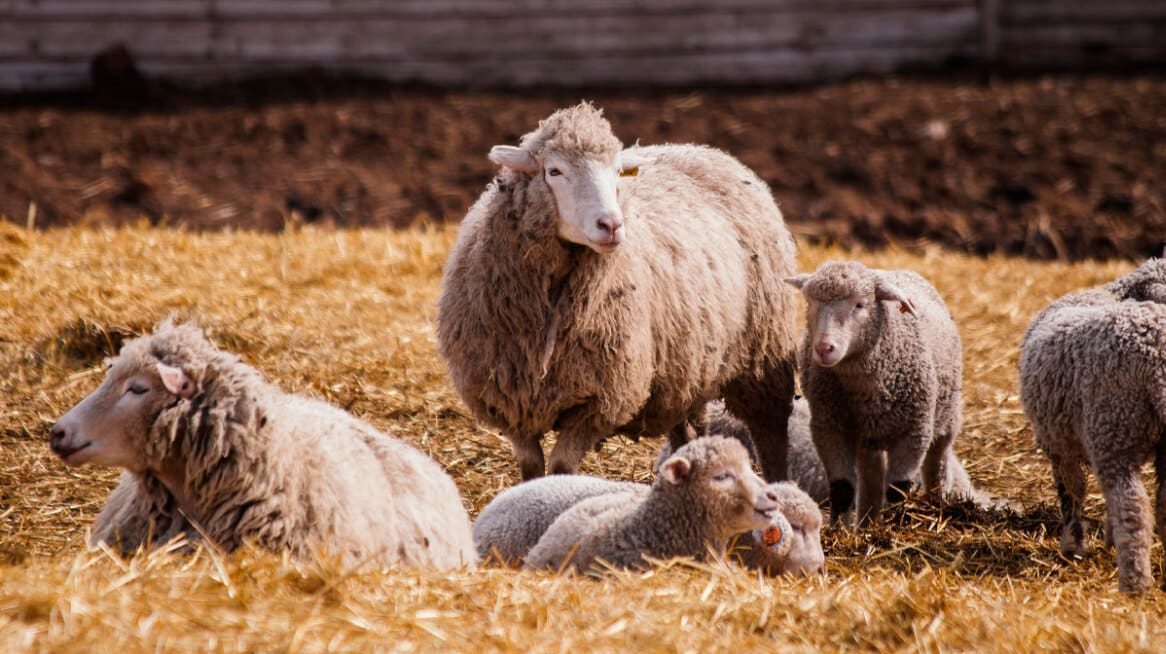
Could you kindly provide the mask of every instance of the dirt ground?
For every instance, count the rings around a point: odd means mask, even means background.
[[[512,143],[556,107],[588,98],[603,106],[624,143],[678,141],[709,143],[734,153],[770,183],[796,233],[808,241],[872,245],[929,240],[971,253],[1005,252],[1043,258],[1137,258],[1161,251],[1166,231],[1166,76],[1064,77],[989,81],[955,78],[861,80],[823,87],[787,90],[710,89],[654,91],[602,91],[457,92],[308,77],[240,83],[195,91],[158,86],[133,108],[81,94],[0,98],[0,214],[23,226],[34,213],[35,225],[151,223],[202,229],[234,227],[280,230],[291,220],[353,226],[459,220],[493,173],[484,153],[495,143]]]

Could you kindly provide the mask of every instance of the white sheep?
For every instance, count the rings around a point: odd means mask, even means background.
[[[747,451],[734,439],[707,437],[689,442],[662,464],[658,476],[647,493],[619,492],[596,495],[580,501],[557,517],[524,559],[526,569],[561,569],[568,565],[578,570],[594,572],[605,563],[618,568],[641,568],[648,564],[647,558],[663,559],[684,556],[701,560],[710,552],[723,553],[734,535],[755,530],[763,532],[773,527],[778,507],[776,495],[766,487],[765,482],[752,471]]]
[[[811,436],[827,471],[832,522],[844,518],[854,501],[856,479],[859,524],[865,524],[877,516],[886,500],[898,500],[913,487],[912,479],[920,472],[928,492],[939,493],[953,457],[949,452],[962,424],[962,354],[959,334],[941,297],[931,284],[915,272],[875,270],[856,262],[828,262],[812,274],[801,275],[787,280],[802,291],[807,301],[807,329],[802,352],[802,382],[811,413]]]
[[[1093,470],[1106,500],[1106,537],[1116,545],[1119,589],[1140,592],[1153,584],[1150,556],[1152,533],[1148,495],[1140,474],[1145,461],[1153,459],[1158,483],[1156,506],[1158,538],[1166,543],[1166,306],[1157,301],[1120,300],[1123,294],[1112,289],[1124,287],[1119,281],[1097,289],[1065,295],[1038,314],[1022,339],[1020,365],[1020,393],[1025,412],[1031,423],[1037,444],[1049,458],[1062,512],[1061,549],[1067,555],[1081,555],[1088,549],[1082,507],[1086,486],[1086,465]]]
[[[625,500],[630,503],[641,502],[650,492],[650,485],[577,475],[556,475],[521,483],[500,493],[482,510],[473,526],[474,542],[482,559],[493,558],[509,565],[521,565],[525,557],[557,517],[583,500],[601,495],[627,495]],[[804,574],[820,570],[824,561],[820,538],[822,517],[815,501],[790,482],[769,483],[768,490],[776,495],[778,506],[773,525],[765,532],[755,530],[743,534],[732,553],[749,566],[773,574],[785,573]]]
[[[685,423],[701,420],[707,399],[722,396],[755,434],[764,472],[772,481],[785,478],[786,423],[794,387],[794,293],[781,280],[795,269],[795,244],[765,183],[733,157],[711,148],[687,144],[624,149],[597,108],[583,104],[556,112],[523,138],[520,146],[495,146],[489,155],[502,171],[467,214],[446,266],[437,320],[439,348],[454,386],[475,416],[500,430],[512,444],[524,481],[546,473],[541,438],[552,430],[559,434],[548,466],[553,473],[574,473],[585,453],[614,433],[632,436],[668,434],[676,446],[691,437]]]
[[[111,363],[103,384],[58,421],[51,431],[50,447],[66,464],[120,466],[126,471],[94,527],[93,540],[113,545],[128,553],[180,534],[203,536],[227,552],[247,543],[304,557],[324,548],[351,563],[370,561],[390,565],[428,565],[447,568],[475,563],[469,519],[454,482],[437,463],[414,448],[329,404],[281,392],[236,356],[215,348],[196,326],[166,323],[151,334],[127,342]]]

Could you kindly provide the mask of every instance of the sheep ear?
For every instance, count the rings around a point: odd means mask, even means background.
[[[639,153],[633,148],[621,152],[619,169],[621,176],[635,176],[639,173],[639,168],[652,162],[652,159]]]
[[[783,281],[800,290],[803,289],[810,276],[809,274],[801,274],[796,276],[787,278]]]
[[[195,385],[189,377],[182,369],[159,362],[156,366],[164,386],[168,392],[184,399],[189,399],[194,395],[195,389]]]
[[[900,312],[917,315],[916,307],[912,300],[900,289],[896,286],[886,281],[881,280],[876,284],[875,294],[876,300],[883,301],[900,302]]]
[[[518,147],[506,145],[495,145],[491,150],[488,156],[489,160],[495,164],[516,170],[520,172],[531,173],[539,172],[539,165],[537,159],[527,151]]]
[[[687,459],[678,456],[674,456],[663,463],[660,469],[660,473],[667,482],[673,485],[680,485],[687,479],[691,471],[691,464]]]

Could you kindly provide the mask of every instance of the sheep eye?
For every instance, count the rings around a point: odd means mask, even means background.
[[[719,474],[714,477],[714,481],[722,482],[726,481],[730,481],[734,479],[734,476],[730,473],[724,472]]]
[[[549,176],[558,176],[562,175],[562,173],[560,169],[556,168],[550,168],[547,172]]]
[[[149,388],[143,385],[138,383],[133,383],[126,391],[135,395],[142,395],[148,392]]]
[[[866,301],[858,301],[855,305],[855,309],[858,310],[864,309],[866,305]]]

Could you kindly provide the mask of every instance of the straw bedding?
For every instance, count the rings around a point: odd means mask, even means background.
[[[964,340],[966,427],[956,448],[983,489],[1020,502],[1019,513],[984,513],[969,506],[933,507],[918,499],[889,512],[884,522],[869,531],[826,533],[827,575],[807,579],[765,579],[731,566],[670,562],[646,573],[617,573],[602,581],[496,569],[452,572],[347,570],[331,559],[295,564],[279,556],[247,549],[226,558],[205,549],[190,557],[162,552],[129,560],[83,549],[84,534],[116,478],[115,470],[67,469],[50,455],[45,443],[47,425],[99,383],[102,357],[167,314],[199,319],[217,344],[236,351],[284,388],[327,398],[416,445],[450,469],[473,513],[518,478],[508,445],[499,435],[476,425],[451,391],[436,353],[432,326],[442,261],[453,239],[453,229],[338,231],[309,229],[273,235],[242,233],[193,234],[145,228],[104,231],[75,228],[34,234],[6,227],[0,238],[0,652],[31,652],[602,651],[724,651],[781,647],[781,651],[1166,651],[1166,593],[1129,598],[1116,593],[1114,556],[1097,545],[1083,560],[1067,561],[1057,553],[1055,506],[1046,462],[1036,450],[1017,398],[1016,367],[1019,336],[1037,310],[1066,290],[1099,283],[1133,268],[1133,262],[1051,264],[1002,257],[972,258],[936,249],[866,253],[803,247],[799,267],[809,271],[826,259],[855,256],[874,266],[915,268],[934,282],[952,309]],[[614,438],[585,460],[582,472],[646,482],[659,440],[636,443]],[[1100,501],[1095,494],[1087,510],[1100,518]]]

